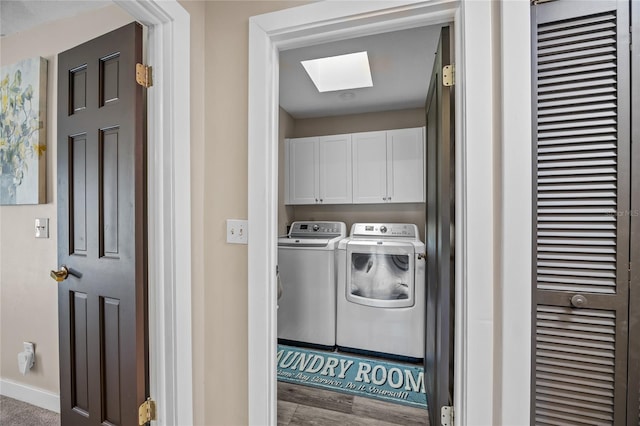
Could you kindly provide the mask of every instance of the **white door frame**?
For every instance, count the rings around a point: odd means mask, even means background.
[[[249,335],[248,377],[249,425],[276,424],[276,347],[277,327],[275,266],[277,261],[277,216],[279,51],[329,41],[450,21],[454,21],[456,56],[456,265],[455,384],[454,407],[456,424],[526,424],[530,423],[531,293],[531,179],[530,6],[527,0],[474,1],[436,0],[400,0],[396,1],[344,1],[320,2],[253,17],[249,21],[249,171],[248,216],[250,229],[248,253]]]
[[[191,290],[191,207],[190,154],[190,18],[188,12],[175,0],[113,0],[123,9],[148,28],[147,63],[153,66],[153,87],[148,89],[148,222],[149,314],[149,360],[150,394],[157,404],[158,425],[193,425],[192,380]]]

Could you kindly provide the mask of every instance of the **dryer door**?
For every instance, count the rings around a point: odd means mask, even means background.
[[[347,244],[346,299],[350,302],[368,306],[384,308],[401,308],[410,307],[415,304],[415,266],[416,256],[413,244],[408,243],[368,240],[370,241],[352,241]]]

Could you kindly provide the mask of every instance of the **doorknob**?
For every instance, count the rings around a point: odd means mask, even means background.
[[[588,302],[585,296],[579,294],[575,294],[571,299],[571,303],[574,307],[579,308],[585,307],[588,303]]]
[[[57,271],[52,270],[50,273],[51,278],[58,282],[62,282],[63,281],[68,277],[69,273],[69,272],[68,268],[64,265],[62,265],[60,269]]]

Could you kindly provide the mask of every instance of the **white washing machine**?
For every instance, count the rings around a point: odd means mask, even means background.
[[[335,347],[336,319],[336,251],[339,241],[346,237],[346,225],[342,222],[312,222],[293,222],[288,235],[278,239],[278,267],[282,291],[281,297],[278,302],[278,339],[286,341],[299,342],[313,345],[331,347]]]
[[[340,241],[338,248],[338,284],[336,345],[344,350],[356,349],[413,358],[424,358],[425,312],[425,245],[420,240],[417,226],[413,224],[379,223],[357,223],[352,226],[351,235]]]

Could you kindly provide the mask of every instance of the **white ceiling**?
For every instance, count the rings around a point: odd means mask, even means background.
[[[47,22],[76,15],[85,11],[106,6],[112,3],[110,0],[74,0],[70,1],[62,0],[0,0],[0,36],[5,36],[17,33]]]
[[[424,107],[441,26],[431,26],[379,34],[285,51],[280,53],[280,106],[295,118],[307,118]],[[356,52],[365,50],[368,52],[374,87],[332,92],[319,93],[299,61]]]

